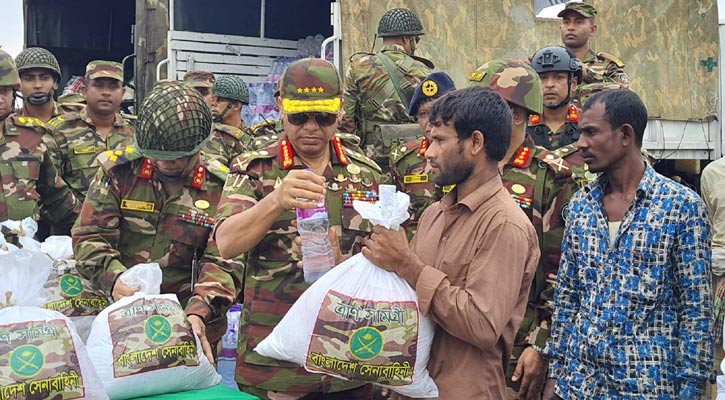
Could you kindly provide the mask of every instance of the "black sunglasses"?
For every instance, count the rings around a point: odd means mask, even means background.
[[[310,117],[313,117],[320,126],[325,126],[325,127],[333,125],[337,120],[337,114],[321,112],[317,113],[300,113],[288,114],[287,118],[290,123],[297,126],[304,125],[308,121]]]

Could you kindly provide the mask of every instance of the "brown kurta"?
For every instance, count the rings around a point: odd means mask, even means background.
[[[437,325],[428,368],[440,391],[440,399],[452,400],[485,399],[499,400],[506,398],[505,368],[510,356],[515,335],[524,314],[530,286],[540,254],[535,230],[526,216],[503,187],[500,177],[496,176],[456,203],[457,189],[427,209],[422,216],[411,248],[426,265],[419,275],[415,286],[422,313],[431,316]]]

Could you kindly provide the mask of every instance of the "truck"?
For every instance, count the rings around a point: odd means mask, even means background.
[[[180,79],[187,70],[200,69],[219,74],[236,74],[269,96],[279,75],[279,59],[316,55],[327,58],[337,66],[343,75],[352,54],[371,51],[382,44],[374,40],[379,18],[391,7],[408,7],[419,15],[426,30],[416,53],[433,61],[437,69],[447,71],[460,87],[465,87],[469,73],[485,62],[498,57],[527,58],[542,46],[561,44],[555,9],[563,7],[564,0],[339,0],[249,0],[242,2],[219,0],[69,0],[62,2],[50,0],[24,0],[25,45],[46,47],[57,55],[66,80],[72,75],[82,75],[85,63],[95,58],[114,59],[125,63],[127,84],[135,89],[136,102],[140,103],[158,79]],[[665,1],[645,4],[639,0],[587,0],[600,10],[596,20],[598,29],[591,43],[593,49],[617,55],[626,65],[632,89],[642,97],[650,113],[643,145],[658,160],[657,169],[671,176],[680,175],[696,187],[700,170],[707,162],[721,157],[724,143],[721,127],[725,76],[720,65],[724,48],[725,18],[718,16],[719,9],[717,0]],[[319,48],[311,49],[309,37],[320,39]]]

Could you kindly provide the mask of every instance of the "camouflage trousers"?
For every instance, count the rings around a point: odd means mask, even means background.
[[[238,385],[240,390],[245,393],[251,394],[257,396],[261,400],[371,400],[373,389],[371,383],[363,386],[348,390],[331,393],[308,393],[286,392],[280,392],[270,391],[249,386],[242,385]]]

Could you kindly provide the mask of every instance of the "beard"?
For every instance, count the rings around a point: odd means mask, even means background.
[[[463,182],[469,178],[473,172],[474,167],[473,164],[462,158],[459,158],[459,161],[455,165],[449,166],[445,169],[441,168],[435,179],[435,183],[440,186],[447,186]]]

